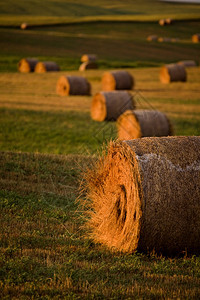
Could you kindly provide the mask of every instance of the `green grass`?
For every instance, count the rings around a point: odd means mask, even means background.
[[[66,154],[74,153],[79,154],[87,153],[89,154],[101,150],[102,144],[107,142],[108,140],[117,138],[117,128],[115,123],[101,123],[92,121],[88,112],[76,112],[72,111],[64,112],[45,112],[14,109],[0,109],[1,116],[0,119],[0,147],[2,151],[9,151],[36,152],[43,153]],[[189,114],[185,120],[185,116],[169,114],[176,135],[200,135],[199,117],[199,113],[198,111],[195,118],[195,113]],[[169,104],[165,100],[165,105]]]
[[[155,0],[151,1],[147,0],[130,0],[123,3],[118,0],[113,3],[98,0],[94,1],[86,0],[84,3],[79,0],[75,1],[61,1],[46,0],[42,2],[37,0],[28,2],[23,0],[17,1],[17,3],[13,0],[7,1],[0,1],[0,25],[15,25],[19,26],[22,22],[27,22],[30,24],[42,24],[61,23],[80,22],[100,20],[119,20],[124,21],[128,20],[137,21],[147,21],[151,20],[156,21],[163,17],[169,17],[177,19],[182,19],[199,18],[200,14],[197,12],[198,8],[198,5],[190,4],[165,3]]]
[[[96,53],[98,57],[99,70],[81,73],[91,82],[93,95],[101,89],[101,77],[105,69],[120,68],[128,68],[136,82],[135,91],[138,108],[155,108],[167,113],[174,127],[175,135],[200,135],[199,86],[199,68],[188,70],[188,82],[163,85],[158,80],[159,69],[146,67],[158,67],[165,63],[186,59],[193,59],[199,64],[199,44],[191,44],[191,35],[200,31],[199,21],[175,22],[173,26],[160,27],[156,21],[163,16],[173,18],[177,20],[199,18],[198,5],[169,4],[157,1],[141,0],[117,1],[113,3],[106,1],[56,1],[52,0],[38,1],[0,1],[0,73],[0,150],[0,206],[0,294],[2,299],[173,299],[198,299],[200,294],[200,256],[187,256],[186,252],[176,257],[158,256],[154,253],[143,253],[125,254],[113,252],[89,239],[86,231],[82,226],[85,220],[83,209],[79,207],[77,200],[80,196],[79,186],[84,172],[95,160],[104,143],[117,137],[116,123],[95,122],[90,119],[91,97],[59,97],[54,90],[59,76],[65,74],[79,75],[80,56],[84,53]],[[17,74],[17,64],[21,57],[37,57],[41,60],[54,60],[61,66],[62,73],[34,74]],[[151,34],[180,38],[178,43],[148,43],[145,38]],[[23,31],[18,29],[22,21],[34,25],[40,24],[67,23],[67,25],[34,27]],[[2,26],[17,26],[18,28],[7,28]]]
[[[63,156],[1,152],[0,157],[1,168],[0,173],[0,207],[1,211],[0,218],[0,289],[2,298],[15,297],[22,299],[33,297],[43,299],[55,298],[76,299],[89,299],[93,298],[120,299],[128,298],[135,299],[179,298],[184,299],[197,299],[200,292],[200,258],[195,256],[189,257],[185,255],[175,258],[159,257],[152,253],[123,254],[109,251],[104,247],[94,243],[85,236],[84,230],[80,228],[84,220],[75,200],[78,195],[77,185],[85,166],[91,164],[91,157],[73,155]]]
[[[113,68],[157,66],[179,60],[190,59],[194,59],[199,65],[199,57],[200,45],[192,43],[191,39],[192,35],[200,30],[199,22],[178,22],[171,26],[162,27],[155,23],[135,23],[127,22],[121,23],[117,22],[113,23],[106,22],[102,23],[98,22],[92,25],[88,23],[86,24],[77,24],[65,26],[61,26],[45,27],[22,31],[17,29],[0,29],[1,48],[0,49],[0,72],[11,71],[9,72],[17,71],[17,64],[22,57],[38,57],[39,60],[52,60],[58,63],[62,70],[78,70],[80,63],[80,58],[83,53],[96,53],[98,56],[99,69]],[[168,43],[150,42],[146,41],[147,35],[156,34],[162,37],[178,37],[179,41],[175,43]]]
[[[5,150],[29,152],[52,153],[58,154],[81,153],[85,151],[94,151],[101,148],[101,146],[107,137],[111,139],[116,137],[116,129],[115,124],[111,123],[107,124],[103,123],[99,123],[91,120],[89,113],[69,111],[70,112],[46,112],[6,109],[1,109],[0,128],[0,146],[1,150]]]

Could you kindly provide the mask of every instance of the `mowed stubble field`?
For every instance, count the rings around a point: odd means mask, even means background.
[[[76,299],[106,298],[111,299],[142,299],[166,298],[197,299],[200,294],[200,257],[183,253],[175,257],[166,257],[152,253],[144,253],[124,254],[106,249],[103,245],[94,244],[83,227],[85,220],[83,209],[77,202],[86,196],[80,194],[79,184],[83,183],[83,174],[87,167],[93,164],[102,148],[102,144],[117,137],[116,123],[100,123],[90,120],[90,108],[93,95],[101,90],[101,76],[106,69],[127,69],[135,78],[135,87],[132,92],[138,108],[159,109],[170,117],[176,135],[200,135],[200,67],[187,69],[188,79],[186,83],[177,82],[165,85],[159,82],[159,71],[162,64],[183,59],[194,59],[199,64],[199,45],[191,44],[191,34],[199,28],[199,22],[178,22],[177,26],[161,28],[155,23],[142,24],[124,23],[114,23],[109,31],[111,23],[84,24],[57,27],[39,28],[28,31],[10,28],[0,29],[1,40],[0,107],[0,210],[0,290],[2,298],[43,299],[55,298]],[[84,75],[92,85],[92,96],[75,96],[61,97],[56,94],[56,82],[61,75]],[[21,74],[17,72],[17,63],[21,57],[35,56],[43,60],[55,60],[61,65],[61,72],[41,74]],[[99,70],[79,72],[80,55],[89,49],[99,55]],[[145,35],[154,33],[165,36],[180,37],[180,41],[176,43],[148,43]]]

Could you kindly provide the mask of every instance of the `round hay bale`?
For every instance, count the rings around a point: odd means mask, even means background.
[[[170,42],[173,40],[171,38],[165,37],[159,37],[158,40],[160,42]]]
[[[167,24],[165,19],[160,19],[159,21],[159,25],[162,26],[168,25]]]
[[[165,22],[167,25],[171,25],[173,22],[173,20],[171,18],[167,18],[166,20],[165,18]]]
[[[97,58],[98,57],[94,54],[84,54],[83,56],[82,54],[81,61],[82,62],[96,62]]]
[[[199,43],[200,41],[200,34],[196,33],[198,34],[194,34],[192,37],[192,42],[195,43]]]
[[[197,67],[197,65],[195,61],[193,60],[186,60],[178,62],[178,64],[182,65],[187,68],[188,67]]]
[[[91,86],[90,85],[86,78],[79,76],[62,76],[58,79],[57,83],[56,88],[57,95],[58,94],[62,96],[69,95],[90,95]]]
[[[102,77],[102,90],[106,91],[119,90],[130,90],[133,88],[134,84],[134,79],[132,75],[129,72],[121,70],[119,71],[117,71],[105,72]]]
[[[147,37],[147,41],[157,41],[158,40],[158,36],[156,35],[151,35]]]
[[[172,134],[172,126],[169,120],[165,114],[159,111],[153,110],[134,110],[136,111],[127,110],[118,118],[117,122],[118,132],[118,136],[120,140],[129,140],[144,137],[152,137],[154,136],[159,137],[164,136],[168,136]]]
[[[89,200],[87,213],[90,217],[86,225],[94,241],[123,252],[145,251],[143,252],[154,251],[166,255],[176,255],[186,251],[188,253],[199,253],[200,249],[200,152],[200,137],[152,137],[120,142],[112,142],[105,155],[99,161],[95,167],[86,174],[87,197]]]
[[[98,67],[96,63],[94,62],[85,62],[81,64],[79,68],[79,71],[83,71],[91,69],[97,69]]]
[[[38,59],[34,58],[24,58],[20,60],[18,64],[18,71],[23,73],[34,72],[35,66],[37,65],[38,61]]]
[[[184,82],[187,80],[187,76],[186,71],[183,65],[179,64],[170,64],[162,67],[160,71],[160,81],[163,83],[169,83],[175,81],[180,81]]]
[[[26,23],[22,23],[20,26],[21,29],[24,30],[28,28],[28,24]]]
[[[46,61],[44,62],[38,62],[36,66],[35,67],[35,72],[38,73],[52,72],[56,72],[60,70],[59,65],[58,67],[57,63],[50,61]]]
[[[111,91],[109,92],[100,92],[95,95],[92,100],[91,111],[91,118],[96,121],[116,121],[119,116],[127,110],[131,110],[135,108],[135,105],[133,101],[132,96],[129,92],[125,91]]]

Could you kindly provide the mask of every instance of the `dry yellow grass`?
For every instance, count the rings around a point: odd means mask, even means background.
[[[97,93],[101,91],[101,78],[105,70],[87,70],[86,72],[82,72],[82,76],[88,79],[91,84],[91,96],[71,96],[61,97],[56,94],[56,84],[59,77],[63,75],[80,75],[79,71],[52,73],[37,74],[33,73],[26,74],[20,73],[0,73],[0,107],[23,109],[50,111],[67,111],[71,110],[82,111],[90,111],[92,97]],[[186,83],[179,82],[171,83],[167,85],[163,85],[159,80],[159,72],[160,68],[136,69],[127,69],[135,77],[135,90],[131,92],[134,96],[134,98],[141,109],[149,108],[149,104],[154,108],[170,114],[183,113],[200,113],[200,107],[198,105],[200,97],[200,67],[195,68],[189,68],[187,71],[188,79]]]

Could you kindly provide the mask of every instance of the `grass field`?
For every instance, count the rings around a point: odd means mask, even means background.
[[[58,0],[26,1],[0,1],[0,170],[0,298],[5,299],[198,299],[200,295],[200,257],[181,253],[174,257],[159,256],[154,253],[142,253],[124,254],[111,251],[89,239],[83,226],[85,221],[83,207],[78,206],[85,194],[80,195],[80,188],[86,168],[93,165],[105,144],[111,139],[117,138],[116,122],[94,122],[89,115],[93,95],[101,90],[101,77],[106,69],[127,69],[135,78],[135,87],[132,94],[138,108],[157,109],[167,114],[174,128],[175,135],[200,135],[200,62],[199,58],[200,44],[192,44],[191,35],[200,31],[198,5],[162,3],[158,1],[141,0],[117,1],[111,2],[99,0],[71,1]],[[80,75],[86,77],[91,84],[92,89],[91,96],[75,96],[61,97],[56,94],[56,83],[61,75]],[[187,83],[177,82],[165,85],[159,82],[159,67],[166,63],[174,62],[190,58],[198,63],[198,68],[187,68]],[[62,71],[43,74],[25,74],[17,72],[17,64],[22,57],[36,57],[41,60],[54,60],[60,65]],[[79,73],[80,58],[83,53],[97,53],[99,69]],[[178,37],[178,41],[174,43],[147,42],[146,37],[151,34],[167,37]],[[157,22],[163,16],[178,19],[172,26],[160,27]],[[26,30],[20,30],[19,26],[23,21],[33,25],[41,24],[49,26],[34,26]],[[58,22],[59,26],[49,25]]]
[[[200,18],[200,14],[198,11],[198,5],[192,4],[175,4],[165,3],[155,0],[131,0],[124,2],[118,0],[114,2],[98,0],[93,1],[89,0],[83,2],[79,0],[74,1],[64,0],[57,1],[51,0],[46,0],[41,3],[40,1],[36,0],[29,2],[22,0],[17,1],[12,0],[6,1],[0,0],[0,25],[8,26],[10,25],[19,26],[23,21],[33,25],[36,24],[43,24],[80,22],[92,22],[98,19],[101,20],[119,20],[123,21],[127,20],[136,21],[157,21],[163,17],[170,17],[174,19],[183,19]]]
[[[80,299],[101,298],[115,299],[134,298],[139,299],[166,298],[197,299],[200,293],[200,258],[195,256],[189,256],[185,253],[173,258],[158,256],[154,253],[123,254],[109,251],[101,245],[96,245],[90,240],[82,227],[84,218],[76,200],[79,195],[79,187],[84,170],[92,164],[106,141],[117,137],[116,124],[92,121],[90,117],[91,100],[93,95],[101,89],[101,77],[104,70],[93,70],[82,73],[92,84],[92,96],[73,96],[63,97],[57,96],[55,90],[57,79],[63,74],[80,74],[77,71],[41,74],[0,73],[0,147],[3,152],[0,153],[0,207],[1,211],[0,218],[0,290],[3,298],[13,297],[28,299],[32,297],[45,299],[52,298]],[[164,85],[159,82],[159,67],[128,69],[135,79],[135,88],[132,92],[138,108],[159,109],[169,116],[177,135],[200,135],[200,101],[199,94],[200,67],[188,69],[188,81],[184,83],[175,83]]]

